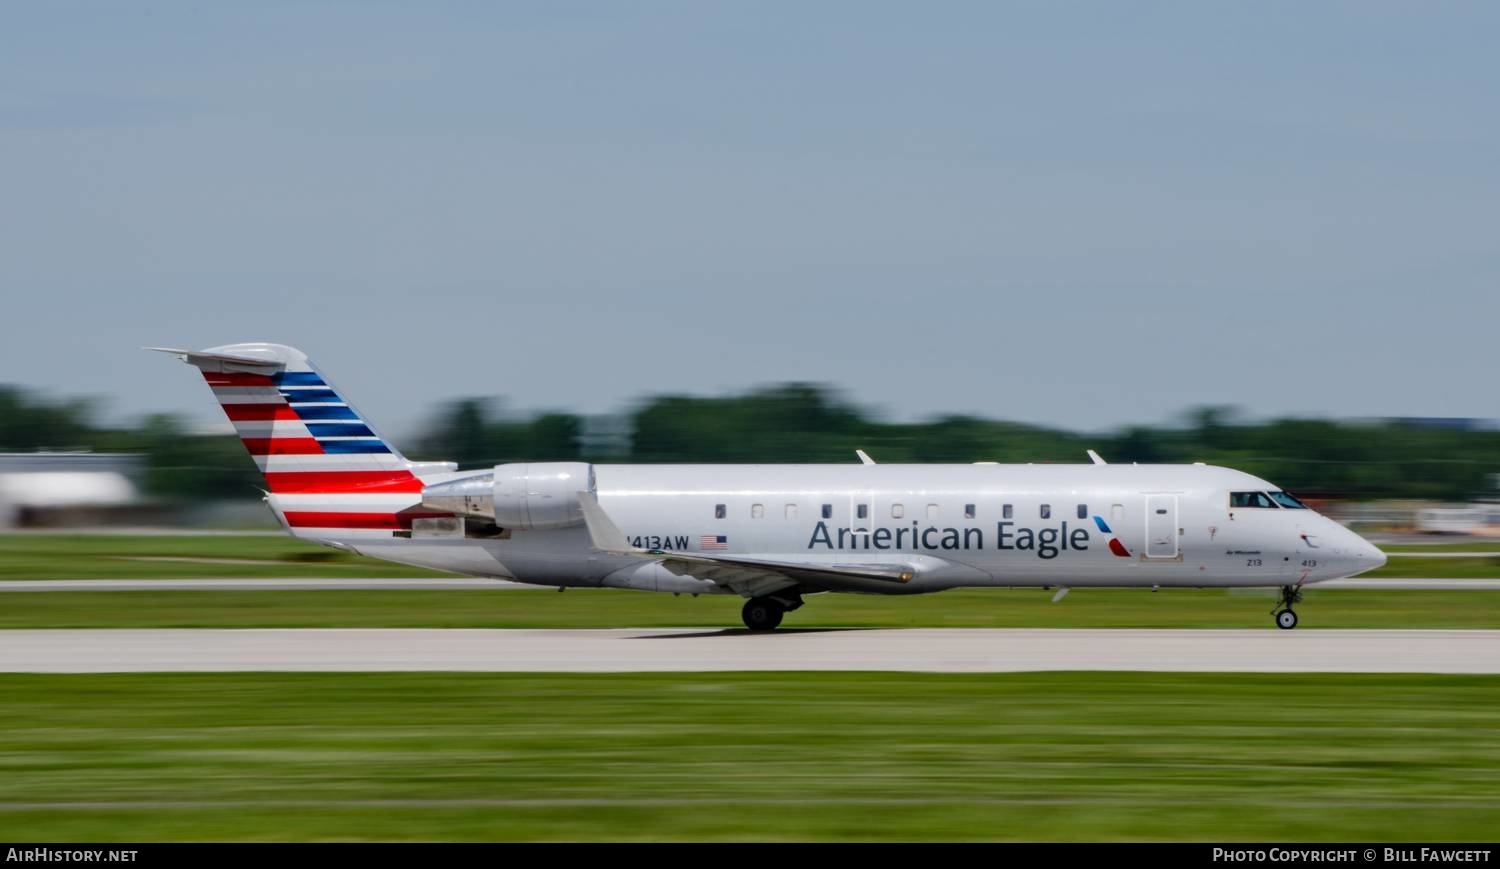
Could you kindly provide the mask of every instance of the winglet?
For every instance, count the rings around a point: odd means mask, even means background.
[[[590,536],[593,549],[602,552],[614,554],[644,554],[630,546],[625,536],[604,511],[598,502],[596,493],[580,490],[578,497],[585,524]]]
[[[877,463],[866,453],[860,449],[856,449],[855,451],[862,464],[867,465],[874,465]]]
[[[1086,451],[1094,465],[1103,465],[1107,463],[1098,453],[1091,449]]]

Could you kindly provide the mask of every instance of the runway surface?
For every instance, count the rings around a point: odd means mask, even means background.
[[[323,578],[213,579],[104,579],[82,580],[0,580],[0,592],[146,591],[251,590],[556,590],[552,587],[483,578],[351,578]],[[1500,590],[1500,579],[1398,578],[1368,578],[1359,577],[1317,583],[1307,587],[1313,589],[1416,590]],[[1086,593],[1090,589],[1078,588],[1075,593]],[[1260,589],[1271,595],[1273,589]]]
[[[0,671],[61,673],[205,671],[483,671],[538,672],[835,671],[1004,672],[1061,670],[1500,673],[1500,631],[1360,630],[1058,630],[948,629],[780,631],[762,634],[718,629],[548,630],[283,629],[259,630],[178,629],[174,630],[0,630]]]

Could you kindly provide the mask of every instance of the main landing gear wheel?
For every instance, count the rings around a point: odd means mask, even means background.
[[[1276,608],[1273,613],[1277,626],[1285,631],[1295,628],[1298,623],[1298,617],[1293,610],[1294,605],[1302,600],[1301,588],[1295,586],[1282,586],[1280,592],[1280,599]]]
[[[777,600],[767,597],[747,599],[742,611],[742,618],[746,626],[752,631],[770,631],[779,626],[786,611],[785,607]]]

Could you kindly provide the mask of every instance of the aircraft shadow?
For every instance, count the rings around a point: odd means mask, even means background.
[[[717,630],[662,634],[644,634],[631,637],[631,639],[677,639],[744,636],[760,636],[771,638],[782,635],[864,631],[870,628],[848,627],[844,628],[788,628],[771,631],[754,631],[744,628],[728,628]]]

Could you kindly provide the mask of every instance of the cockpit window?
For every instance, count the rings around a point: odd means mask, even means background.
[[[1230,508],[1266,508],[1275,509],[1276,505],[1266,493],[1257,491],[1250,492],[1230,492]]]
[[[1268,494],[1274,500],[1282,507],[1290,509],[1309,509],[1302,502],[1287,492],[1281,491],[1273,491]]]

